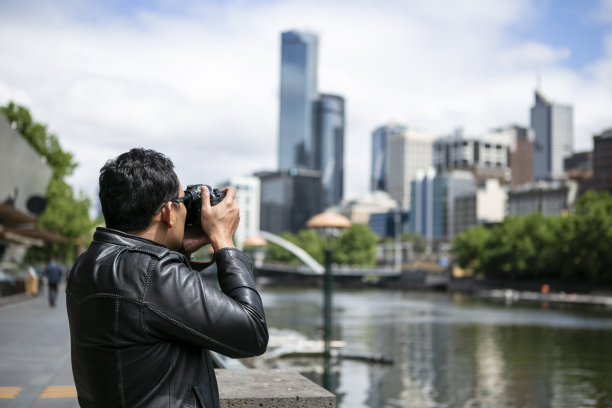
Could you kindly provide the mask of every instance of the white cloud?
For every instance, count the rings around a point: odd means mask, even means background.
[[[36,119],[45,123],[58,135],[64,148],[74,153],[80,166],[73,179],[77,187],[95,195],[98,170],[106,160],[134,146],[146,146],[165,152],[173,159],[184,184],[195,182],[215,183],[228,177],[276,167],[280,32],[287,29],[308,29],[320,35],[319,90],[344,96],[347,104],[346,163],[346,196],[353,197],[367,190],[371,130],[390,120],[418,125],[436,134],[449,132],[456,126],[498,127],[511,123],[527,125],[538,69],[545,94],[552,100],[574,104],[577,146],[589,147],[592,133],[601,131],[612,110],[611,70],[612,52],[583,72],[573,72],[562,66],[571,53],[567,48],[529,41],[519,42],[507,34],[512,25],[523,24],[534,8],[528,0],[487,2],[477,0],[412,2],[392,1],[290,1],[279,2],[191,3],[178,12],[166,12],[173,2],[158,3],[165,12],[137,11],[129,17],[109,14],[102,3],[64,2],[62,6],[26,9],[21,1],[11,9],[0,5],[0,36],[11,39],[0,44],[0,105],[11,99],[28,106]]]
[[[599,8],[593,15],[594,18],[601,21],[612,22],[612,0],[600,0],[600,4]]]

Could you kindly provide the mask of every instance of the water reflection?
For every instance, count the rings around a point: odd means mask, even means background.
[[[394,365],[382,365],[341,359],[335,379],[339,407],[552,407],[612,407],[612,311],[600,308],[568,307],[497,303],[475,299],[468,296],[454,296],[437,293],[368,291],[337,291],[334,300],[335,338],[347,341],[346,352],[383,354],[394,358]],[[270,326],[297,330],[313,338],[320,338],[322,293],[318,290],[287,290],[264,288],[263,297]],[[308,372],[308,376],[318,381],[317,373]]]

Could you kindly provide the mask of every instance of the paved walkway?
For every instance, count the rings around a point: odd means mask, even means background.
[[[74,408],[78,406],[70,364],[70,355],[69,332],[63,287],[59,288],[57,308],[50,308],[46,299],[46,292],[38,297],[11,303],[0,306],[0,408]]]

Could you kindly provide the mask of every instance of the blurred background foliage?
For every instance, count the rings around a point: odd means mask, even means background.
[[[477,275],[493,278],[550,279],[596,283],[612,283],[612,196],[607,192],[588,191],[576,201],[574,212],[552,217],[539,214],[506,217],[503,222],[490,228],[480,226],[469,229],[456,237],[453,242],[453,249],[460,267],[472,269]]]
[[[46,126],[35,121],[26,107],[9,102],[6,106],[1,106],[0,110],[12,125],[46,161],[52,170],[52,176],[47,187],[46,194],[47,205],[44,211],[37,219],[37,227],[46,230],[65,236],[68,240],[66,244],[46,243],[41,247],[30,247],[23,262],[32,264],[46,262],[53,257],[63,264],[70,264],[74,261],[76,246],[91,240],[92,230],[96,223],[89,215],[90,201],[83,193],[76,194],[71,186],[66,182],[66,178],[72,175],[78,165],[75,161],[72,154],[62,149],[57,136],[49,132]]]

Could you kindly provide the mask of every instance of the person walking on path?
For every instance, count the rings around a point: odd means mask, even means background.
[[[48,299],[50,307],[55,307],[57,298],[58,285],[60,282],[62,274],[62,269],[60,265],[58,265],[54,259],[51,259],[47,265],[45,270],[45,274],[47,278],[48,286]]]

